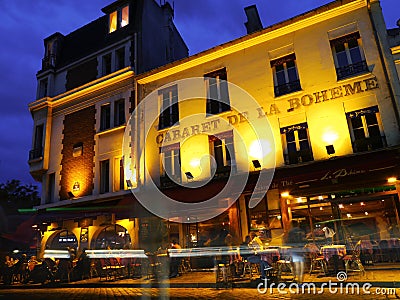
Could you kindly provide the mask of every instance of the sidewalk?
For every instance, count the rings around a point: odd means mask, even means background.
[[[159,287],[182,288],[216,288],[215,273],[211,271],[196,271],[186,272],[181,276],[174,278],[156,280],[154,279],[147,279],[146,275],[141,278],[132,279],[130,278],[111,281],[100,280],[99,278],[95,278],[68,283],[69,286],[91,287],[102,286],[139,287],[150,287],[155,288]],[[386,264],[388,265],[372,266],[366,267],[365,275],[358,272],[348,272],[346,282],[370,283],[374,286],[387,287],[400,287],[400,264]],[[334,276],[324,276],[323,274],[313,273],[311,276],[308,272],[304,274],[304,282],[312,282],[318,285],[329,280],[333,282],[341,282]],[[235,288],[249,288],[256,287],[261,281],[257,278],[252,279],[254,280],[239,278],[234,280],[231,286]],[[282,278],[288,282],[291,282],[291,278],[287,277]]]
[[[94,278],[66,283],[54,283],[58,287],[85,288],[108,287],[150,288],[216,288],[215,275],[211,269],[210,271],[193,271],[187,272],[180,276],[175,278],[165,279],[147,279],[147,275],[140,278],[125,278],[114,280],[109,280]],[[386,265],[372,266],[366,267],[365,275],[358,272],[350,272],[347,276],[346,282],[371,283],[372,286],[387,287],[400,287],[400,264],[388,264]],[[318,287],[324,282],[341,282],[334,276],[325,276],[316,272],[311,275],[307,272],[304,276],[304,282],[315,283]],[[252,280],[240,278],[234,280],[229,287],[236,288],[255,288],[262,281],[256,277]],[[12,285],[12,288],[39,288],[47,285],[33,284],[23,284],[17,283]],[[291,277],[282,277],[286,282],[291,283]]]

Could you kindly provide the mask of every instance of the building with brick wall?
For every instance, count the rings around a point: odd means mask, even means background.
[[[44,39],[45,52],[42,62],[42,67],[37,74],[37,99],[28,105],[34,122],[32,141],[32,149],[29,154],[30,173],[42,186],[41,204],[38,208],[43,222],[42,232],[52,228],[52,234],[44,233],[42,246],[51,244],[53,240],[69,240],[59,238],[60,234],[68,236],[75,235],[74,241],[80,241],[81,229],[76,223],[91,224],[89,235],[93,236],[101,223],[115,225],[115,215],[111,216],[108,207],[114,205],[128,193],[121,168],[121,145],[124,128],[135,103],[134,76],[157,67],[188,56],[188,49],[173,22],[174,11],[169,3],[160,4],[153,0],[132,1],[128,0],[118,0],[103,8],[103,16],[66,35],[57,32]],[[99,212],[94,206],[101,207]]]

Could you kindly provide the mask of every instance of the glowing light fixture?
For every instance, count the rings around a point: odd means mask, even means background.
[[[344,205],[343,204],[339,204],[339,208],[343,209],[344,207]]]
[[[395,177],[389,177],[387,180],[388,183],[396,183],[397,182],[397,178]]]
[[[281,194],[282,197],[289,197],[289,192],[287,191],[283,192]]]
[[[189,164],[190,164],[191,167],[195,168],[200,166],[200,160],[196,158],[194,159],[192,159]]]
[[[323,134],[322,139],[322,140],[328,144],[333,144],[337,139],[338,141],[339,136],[338,136],[337,132],[330,130],[329,130]]]
[[[266,140],[254,140],[249,147],[249,155],[255,159],[261,160],[270,153],[271,153],[272,149],[270,142]]]

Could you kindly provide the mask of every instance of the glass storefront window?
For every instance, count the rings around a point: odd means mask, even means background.
[[[125,246],[130,248],[131,244],[131,240],[128,232],[125,228],[120,225],[114,224],[116,225],[110,225],[101,230],[96,239],[92,243],[92,249],[123,249]]]

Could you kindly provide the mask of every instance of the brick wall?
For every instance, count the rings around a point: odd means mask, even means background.
[[[63,139],[62,143],[63,147],[62,151],[60,191],[60,200],[70,199],[68,192],[70,191],[77,197],[87,196],[92,194],[94,186],[93,180],[94,178],[93,170],[94,166],[94,149],[95,143],[94,139],[95,131],[95,107],[92,106],[67,115],[66,115],[64,120]],[[73,155],[74,146],[82,144],[82,155]],[[76,182],[78,182],[80,187],[78,191],[73,191],[73,187]]]

